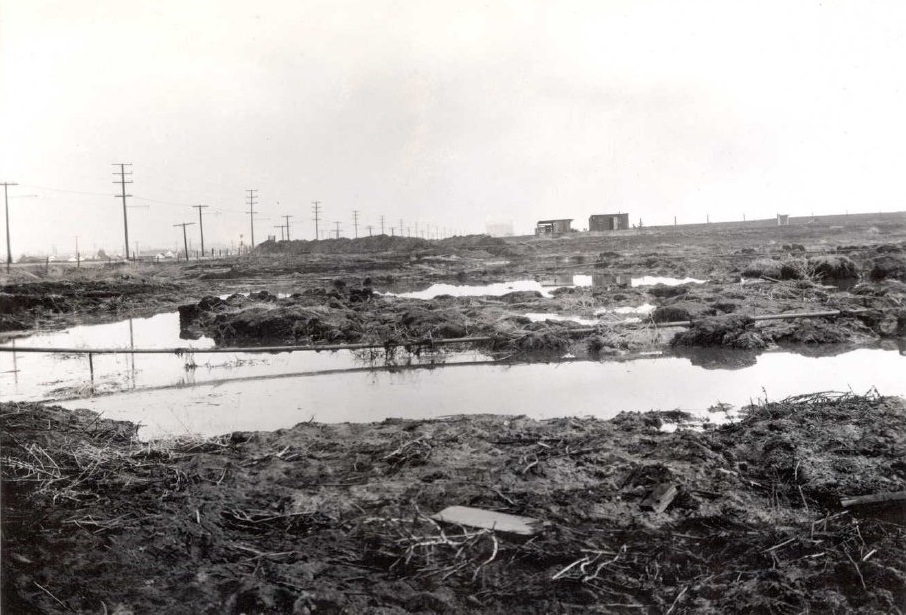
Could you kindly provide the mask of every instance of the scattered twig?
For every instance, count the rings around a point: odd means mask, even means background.
[[[61,606],[67,610],[73,610],[60,600],[52,593],[46,588],[41,585],[35,581],[33,581],[34,585],[44,592],[54,600]]]

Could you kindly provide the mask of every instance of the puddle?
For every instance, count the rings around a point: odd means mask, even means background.
[[[187,354],[115,354],[93,355],[91,366],[86,354],[0,353],[0,389],[3,401],[33,401],[84,396],[91,393],[93,367],[93,386],[96,393],[104,393],[164,386],[187,386],[235,377],[268,377],[276,375],[353,369],[373,365],[409,366],[413,364],[430,365],[487,359],[484,355],[472,350],[464,352],[435,352],[414,356],[401,351],[389,359],[383,351],[336,351],[332,352]],[[212,339],[204,337],[197,340],[179,339],[179,313],[171,312],[148,318],[137,318],[111,324],[76,326],[63,331],[40,333],[3,344],[8,347],[107,348],[211,348],[215,345]]]
[[[640,322],[642,318],[650,314],[657,307],[647,303],[640,306],[627,306],[612,308],[603,308],[595,310],[592,314],[597,318],[585,318],[578,315],[567,315],[545,312],[531,312],[524,315],[533,322],[541,322],[546,320],[575,322],[587,326],[593,326],[604,323],[622,322],[626,323],[635,322]]]
[[[183,435],[215,435],[237,430],[269,430],[289,427],[301,421],[340,422],[371,422],[391,417],[424,418],[473,413],[524,414],[538,419],[569,415],[591,415],[606,419],[623,410],[637,411],[687,409],[715,423],[718,418],[704,410],[720,403],[738,407],[768,395],[770,399],[828,390],[865,392],[874,385],[884,395],[906,395],[906,352],[880,349],[838,350],[835,356],[811,356],[789,352],[757,353],[727,349],[683,349],[683,353],[607,362],[571,361],[541,364],[502,364],[474,350],[388,357],[381,351],[198,354],[96,355],[94,359],[94,391],[113,394],[63,402],[68,408],[85,407],[102,412],[108,417],[143,423],[142,439]],[[0,353],[0,392],[4,401],[21,401],[90,395],[89,362],[84,354]],[[212,339],[180,340],[177,312],[103,325],[76,326],[64,331],[41,333],[4,344],[22,346],[147,348],[212,347]],[[613,308],[614,313],[628,314],[649,308]],[[822,347],[822,354],[836,350]]]
[[[587,326],[594,326],[602,323],[603,321],[597,318],[593,319],[584,318],[577,315],[562,315],[554,313],[527,313],[523,315],[533,322],[542,322],[548,320],[562,322],[573,322]]]
[[[428,300],[444,295],[448,295],[456,297],[479,296],[502,296],[511,292],[524,291],[536,291],[547,297],[553,296],[536,280],[518,280],[515,281],[485,285],[468,285],[434,284],[424,290],[398,293],[384,293],[384,294],[406,298]]]
[[[669,286],[676,286],[689,283],[703,284],[707,282],[707,280],[702,280],[689,277],[680,279],[681,278],[652,276],[644,276],[632,279],[632,287],[651,286],[661,284]]]
[[[627,288],[663,284],[673,286],[689,283],[703,283],[707,281],[690,278],[676,278],[649,276],[635,277],[619,274],[556,274],[536,280],[521,280],[483,285],[434,284],[423,290],[408,292],[387,292],[383,294],[405,298],[428,300],[443,295],[458,297],[477,296],[499,296],[518,291],[537,291],[543,296],[549,298],[553,296],[551,291],[560,288],[584,287],[605,288],[618,287]]]
[[[145,439],[191,434],[214,435],[237,430],[269,430],[286,428],[303,421],[336,422],[370,422],[390,418],[436,418],[448,415],[482,413],[525,415],[539,419],[570,415],[590,415],[607,419],[622,411],[640,411],[682,409],[714,421],[706,409],[720,403],[738,407],[767,396],[772,400],[803,393],[850,390],[862,393],[874,386],[884,395],[906,395],[906,358],[894,351],[861,349],[834,356],[816,358],[785,352],[760,354],[752,366],[736,369],[706,369],[686,357],[664,356],[620,362],[570,362],[554,364],[454,364],[441,369],[420,368],[397,371],[377,371],[215,382],[178,388],[131,392],[62,403],[69,408],[86,407],[103,413],[108,418],[133,420],[144,424],[140,436]]]

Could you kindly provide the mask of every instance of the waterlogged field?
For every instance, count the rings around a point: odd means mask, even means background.
[[[687,227],[546,240],[467,238],[430,242],[391,238],[354,242],[269,242],[252,258],[164,266],[132,265],[84,270],[15,270],[0,291],[0,401],[3,495],[3,608],[12,612],[139,612],[149,607],[167,613],[342,612],[898,612],[906,602],[906,531],[900,494],[906,490],[905,379],[906,219],[881,217],[775,228]],[[451,505],[534,518],[540,531],[530,539],[487,526],[449,525],[431,517]],[[338,347],[337,351],[252,353],[253,346]],[[68,349],[57,353],[24,353],[36,346]],[[98,347],[122,349],[114,354],[87,354]],[[131,349],[165,349],[163,354],[132,354]]]

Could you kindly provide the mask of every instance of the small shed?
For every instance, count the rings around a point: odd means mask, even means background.
[[[572,231],[571,226],[572,219],[557,219],[553,220],[542,220],[537,222],[535,232],[536,236],[550,236],[568,233]]]
[[[789,225],[789,215],[785,214],[777,214],[777,225],[780,226],[785,226]]]
[[[629,213],[619,213],[615,214],[602,214],[589,216],[589,231],[601,231],[624,230],[629,228]]]

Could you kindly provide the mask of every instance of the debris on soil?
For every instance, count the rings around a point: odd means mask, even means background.
[[[538,422],[523,417],[463,416],[431,421],[392,420],[370,425],[305,423],[271,433],[234,433],[207,440],[135,443],[135,425],[110,421],[88,413],[30,404],[2,404],[3,604],[10,612],[79,613],[156,611],[169,613],[460,612],[486,613],[651,612],[896,612],[906,601],[906,518],[897,502],[842,508],[841,499],[906,490],[906,408],[905,401],[872,395],[816,394],[750,406],[739,422],[702,431],[661,432],[658,414],[622,414],[609,421],[573,417]],[[459,503],[475,508],[548,521],[544,531],[531,539],[486,528],[439,524],[430,515]],[[670,505],[660,512],[641,509],[647,496],[663,484],[676,486]]]

